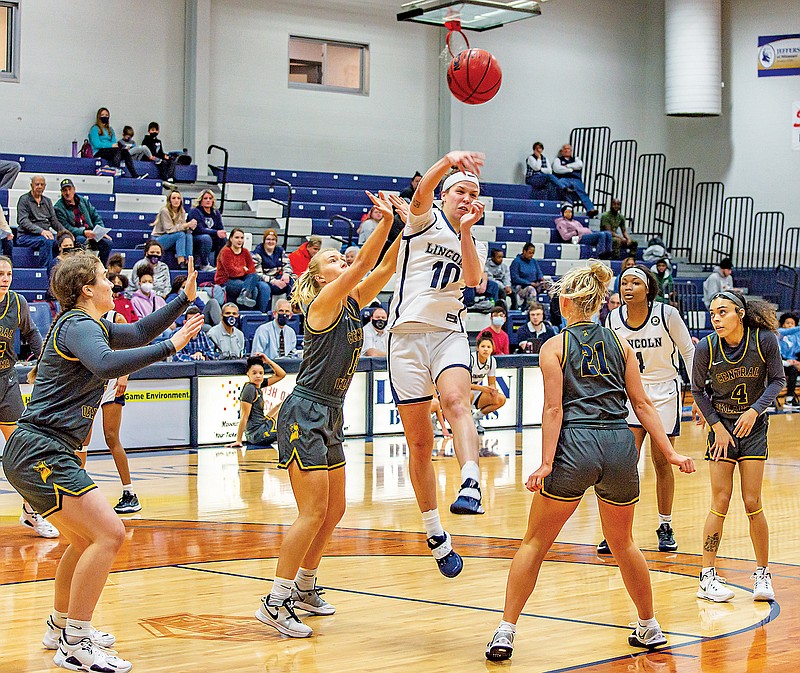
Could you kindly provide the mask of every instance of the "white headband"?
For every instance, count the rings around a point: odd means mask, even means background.
[[[638,278],[646,285],[648,285],[648,278],[645,272],[640,269],[636,267],[631,267],[622,272],[620,279],[621,280],[627,275],[632,275]]]
[[[451,175],[444,180],[441,191],[444,192],[451,188],[455,184],[462,181],[470,182],[474,184],[480,189],[480,182],[475,174],[467,172],[459,172]]]

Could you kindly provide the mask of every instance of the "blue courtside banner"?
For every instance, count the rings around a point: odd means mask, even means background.
[[[800,75],[800,34],[787,34],[789,35],[758,36],[758,77],[764,77]]]

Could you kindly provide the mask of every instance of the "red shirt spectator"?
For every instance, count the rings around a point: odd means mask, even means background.
[[[494,346],[494,355],[508,355],[510,351],[509,339],[504,329],[504,325],[506,320],[506,313],[503,306],[497,306],[492,310],[491,317],[492,322],[489,327],[482,331],[480,335],[488,334],[492,339]]]
[[[320,237],[312,234],[305,243],[301,244],[297,250],[289,254],[290,263],[293,273],[298,276],[307,270],[310,260],[321,248],[322,241]]]
[[[131,323],[136,322],[139,318],[130,300],[124,296],[114,297],[114,310],[125,318],[127,323]]]
[[[215,285],[223,286],[231,279],[235,279],[242,278],[248,275],[256,272],[255,265],[249,251],[243,247],[237,255],[230,246],[225,246],[219,253],[217,259],[217,267],[214,280]]]

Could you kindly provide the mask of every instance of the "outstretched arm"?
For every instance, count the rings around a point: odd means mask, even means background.
[[[414,215],[424,214],[431,209],[435,191],[439,183],[451,167],[457,167],[463,171],[468,171],[479,175],[484,162],[484,155],[478,152],[468,151],[453,151],[443,157],[428,169],[418,185],[411,203],[410,212]]]

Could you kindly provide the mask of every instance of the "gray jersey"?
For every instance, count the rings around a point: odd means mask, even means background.
[[[591,322],[574,323],[564,330],[562,359],[563,379],[563,426],[608,426],[610,422],[619,421],[623,426],[628,415],[625,381],[625,359],[623,346],[613,331]]]
[[[747,411],[763,394],[766,388],[767,368],[759,343],[759,330],[747,328],[745,336],[735,350],[726,354],[722,347],[718,333],[708,334],[707,339],[710,355],[708,370],[711,383],[711,398],[715,411],[722,417],[735,418]]]
[[[340,314],[331,326],[323,330],[315,331],[308,324],[306,309],[305,333],[303,345],[303,358],[297,378],[297,385],[323,397],[344,398],[356,369],[363,344],[363,332],[359,307],[355,300],[348,296]]]
[[[254,383],[246,382],[243,387],[240,396],[240,401],[252,404],[246,427],[247,431],[255,430],[265,422],[264,405],[263,397],[260,389]]]
[[[12,291],[8,291],[5,297],[0,303],[0,376],[13,367],[17,359],[14,344],[14,333],[19,328],[22,339],[29,345],[34,356],[38,358],[42,348],[42,337],[37,328],[31,319],[27,302],[24,297]]]

